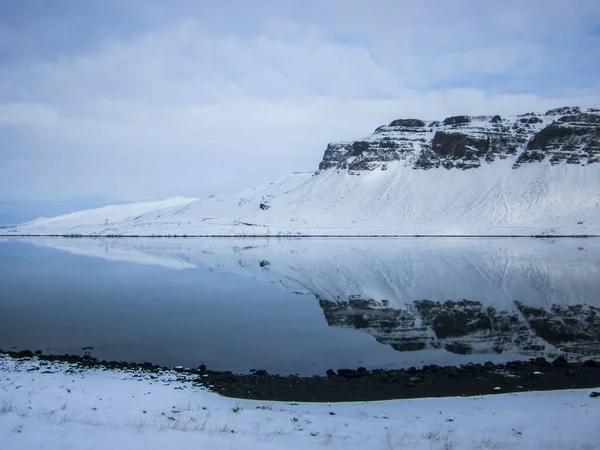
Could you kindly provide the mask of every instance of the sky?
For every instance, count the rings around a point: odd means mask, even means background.
[[[127,0],[0,0],[0,223],[13,223],[108,204],[230,192],[268,183],[289,172],[316,170],[327,142],[357,139],[368,135],[378,126],[404,116],[437,120],[453,114],[515,114],[574,104],[586,106],[600,104],[600,3],[596,0],[505,0],[498,2],[475,0],[253,0]]]

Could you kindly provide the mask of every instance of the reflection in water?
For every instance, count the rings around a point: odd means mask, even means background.
[[[314,371],[338,364],[396,367],[424,363],[463,363],[469,361],[501,360],[540,356],[551,357],[567,352],[570,359],[600,356],[600,241],[593,239],[538,240],[534,239],[283,239],[155,239],[145,238],[89,239],[27,238],[22,242],[61,250],[73,255],[85,255],[108,261],[127,262],[162,268],[164,274],[195,269],[197,273],[212,273],[225,275],[224,287],[233,289],[245,279],[254,282],[243,294],[232,290],[229,295],[247,297],[238,300],[248,302],[257,285],[270,287],[285,295],[293,293],[315,296],[331,330],[360,330],[356,335],[322,334],[311,352],[320,352],[330,360],[337,354],[340,359],[315,363],[300,341],[324,332],[315,318],[298,319],[298,325],[306,328],[306,332],[286,341],[285,356],[267,347],[276,345],[272,338],[283,341],[289,324],[277,329],[277,323],[285,321],[283,310],[261,323],[262,331],[273,328],[271,338],[259,341],[266,358],[258,362],[274,370],[307,371],[301,368],[310,360]],[[208,319],[215,335],[215,364],[229,352],[232,360],[243,358],[228,346],[219,347],[217,341],[232,342],[223,336],[234,331],[219,329],[219,321],[229,328],[231,317],[237,317],[238,328],[250,317],[244,307],[234,307],[227,310],[228,319]],[[206,286],[193,286],[189,280],[190,297],[200,299]],[[365,346],[358,336],[374,336],[377,348]],[[209,316],[219,303],[201,306],[201,314]],[[277,365],[281,358],[297,358],[285,370]],[[173,321],[186,321],[175,315],[187,313],[172,311]],[[261,292],[255,296],[273,296],[272,292]],[[131,277],[132,284],[141,282]],[[167,292],[176,288],[165,286]]]
[[[329,325],[361,329],[373,335],[378,342],[389,345],[395,350],[403,352],[423,350],[429,348],[443,349],[454,354],[497,353],[514,350],[521,355],[533,357],[542,356],[555,358],[560,352],[568,354],[571,359],[600,355],[600,308],[587,305],[553,306],[549,311],[539,308],[528,307],[516,301],[514,311],[498,311],[491,306],[486,307],[480,302],[467,300],[439,302],[424,300],[415,301],[404,308],[391,308],[386,300],[380,302],[370,299],[351,298],[347,301],[335,302],[321,299],[320,304]]]

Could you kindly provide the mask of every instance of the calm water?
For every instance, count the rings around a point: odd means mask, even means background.
[[[94,347],[89,353],[99,358],[195,367],[204,362],[209,368],[242,372],[260,368],[275,373],[322,374],[327,368],[392,367],[508,360],[538,356],[554,357],[565,352],[571,360],[600,355],[600,240],[468,239],[309,239],[298,240],[238,239],[87,239],[31,238],[0,240],[0,348],[41,350],[47,353],[83,353],[83,347]]]

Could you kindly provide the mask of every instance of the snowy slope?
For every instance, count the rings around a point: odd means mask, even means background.
[[[120,223],[125,221],[134,220],[138,217],[151,211],[174,207],[180,208],[197,200],[193,198],[177,197],[160,201],[135,203],[131,204],[107,206],[93,209],[85,210],[51,218],[42,217],[23,225],[23,227],[56,228],[68,228],[76,226],[87,226],[102,225]]]
[[[178,448],[227,450],[350,449],[412,449],[416,450],[471,449],[597,449],[600,401],[590,397],[590,389],[539,392],[460,398],[440,398],[333,404],[266,402],[225,398],[197,387],[173,371],[154,375],[128,371],[81,370],[59,362],[45,365],[35,358],[29,361],[15,361],[0,354],[0,434],[3,450],[40,449],[153,449]]]
[[[447,118],[442,122],[427,122],[415,119],[400,119],[379,128],[370,136],[362,140],[328,145],[317,173],[293,174],[267,186],[228,196],[219,196],[191,201],[184,199],[173,205],[157,205],[140,212],[137,205],[113,207],[117,210],[91,210],[51,219],[39,220],[1,231],[5,234],[168,235],[522,235],[600,235],[600,110],[566,107],[539,114],[532,113],[506,118],[495,116],[459,116]],[[107,217],[111,226],[104,225]]]

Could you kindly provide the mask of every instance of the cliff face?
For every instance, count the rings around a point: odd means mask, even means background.
[[[503,118],[499,116],[453,116],[440,121],[427,122],[419,119],[398,119],[376,129],[370,137],[359,141],[329,144],[319,166],[320,171],[332,168],[360,171],[378,169],[387,169],[387,164],[393,161],[404,161],[415,169],[426,170],[436,168],[454,169],[475,169],[484,164],[519,155],[512,168],[517,169],[523,164],[538,162],[548,158],[553,165],[565,160],[569,164],[590,164],[600,162],[600,110],[590,109],[583,111],[577,107],[566,107],[551,110],[543,114],[529,113],[513,117]]]

